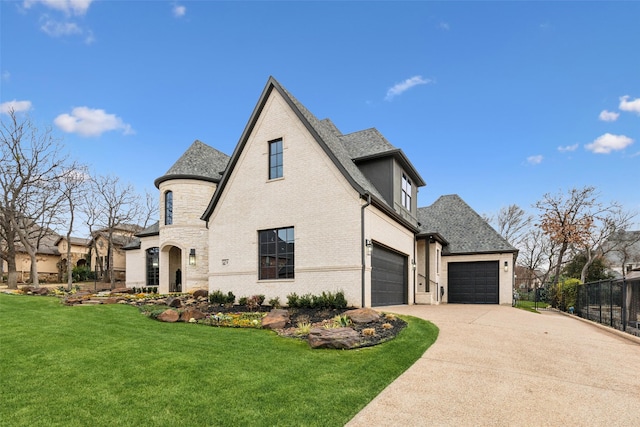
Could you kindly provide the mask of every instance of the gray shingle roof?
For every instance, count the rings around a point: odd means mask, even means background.
[[[382,134],[375,128],[368,129],[344,135],[340,137],[352,158],[355,159],[375,155],[397,150],[397,148],[390,144]]]
[[[478,214],[457,195],[443,195],[430,206],[419,208],[417,217],[420,224],[420,230],[419,235],[427,235],[433,233],[438,233],[448,241],[449,245],[443,248],[443,254],[462,254],[508,252],[517,252],[516,248],[511,245]]]
[[[205,144],[198,140],[196,140],[163,176],[155,180],[155,184],[158,188],[160,183],[170,179],[174,179],[189,178],[215,182],[219,182],[221,177],[222,173],[226,168],[230,158],[229,156]]]

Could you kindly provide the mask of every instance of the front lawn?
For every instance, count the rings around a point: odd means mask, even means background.
[[[548,308],[548,304],[544,302],[537,302],[530,301],[518,300],[515,306],[517,308],[532,312],[537,313],[536,307],[536,305],[538,309]]]
[[[0,425],[15,426],[120,426],[307,425],[342,426],[384,388],[417,360],[436,339],[439,330],[432,324],[416,318],[403,317],[409,324],[394,340],[375,347],[348,351],[310,349],[306,342],[281,337],[267,330],[217,328],[186,323],[161,323],[145,317],[135,308],[128,305],[62,306],[57,298],[0,294]]]

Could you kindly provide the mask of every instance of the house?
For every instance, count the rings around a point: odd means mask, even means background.
[[[113,262],[113,272],[116,281],[124,281],[126,278],[126,260],[125,247],[135,240],[134,235],[142,230],[142,227],[132,224],[122,224],[112,228],[112,255],[110,259],[109,254],[109,230],[105,228],[96,231],[92,233],[92,237],[89,242],[90,254],[90,266],[93,271],[97,272],[97,280],[105,280],[110,267],[110,262]]]
[[[40,241],[39,247],[36,252],[36,258],[39,283],[55,283],[60,281],[61,273],[59,269],[60,255],[57,244],[58,236],[52,232],[44,233]],[[16,245],[16,268],[18,275],[17,279],[19,283],[26,283],[30,281],[31,273],[31,258],[26,249],[19,241]],[[5,275],[8,269],[6,261],[0,259],[1,267],[1,271],[3,275],[2,280],[6,279]]]
[[[159,292],[188,291],[200,288],[233,292],[238,297],[260,294],[286,301],[286,295],[343,291],[349,304],[356,306],[453,302],[511,304],[514,249],[457,196],[445,196],[430,207],[418,209],[418,189],[427,184],[401,149],[395,147],[373,128],[344,135],[330,119],[319,120],[273,78],[269,79],[231,157],[196,140],[166,173],[155,181],[160,197],[160,222],[136,234],[137,240],[126,246],[127,287],[159,286]],[[483,281],[468,279],[477,273],[484,277]]]
[[[604,243],[603,248],[607,251],[605,258],[611,272],[615,278],[633,278],[640,277],[640,230],[633,231],[627,230],[620,230]]]
[[[60,259],[60,272],[67,272],[67,262],[68,264],[67,256],[68,244],[70,247],[70,262],[73,267],[87,266],[87,256],[90,252],[91,239],[80,238],[71,236],[68,243],[66,237],[60,236],[54,245],[57,247]]]

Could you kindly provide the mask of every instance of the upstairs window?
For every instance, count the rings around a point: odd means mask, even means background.
[[[283,177],[283,152],[282,139],[269,142],[269,179],[275,179]]]
[[[264,230],[259,231],[259,280],[290,279],[294,279],[294,227]]]
[[[168,191],[165,193],[164,208],[164,221],[165,225],[171,225],[173,222],[173,195],[172,191]]]
[[[405,208],[411,211],[412,185],[410,179],[403,173],[402,178],[401,204]]]

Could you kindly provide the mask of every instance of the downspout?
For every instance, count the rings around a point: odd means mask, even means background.
[[[361,307],[365,307],[365,296],[366,262],[365,227],[365,210],[371,203],[371,195],[367,192],[363,195],[367,197],[367,202],[361,208],[361,260],[362,264],[361,279]]]
[[[416,291],[417,285],[416,281],[418,273],[418,265],[416,255],[417,242],[416,238],[416,234],[414,234],[414,238],[413,259],[413,263],[412,267],[413,275],[413,301],[412,305],[416,305]]]

